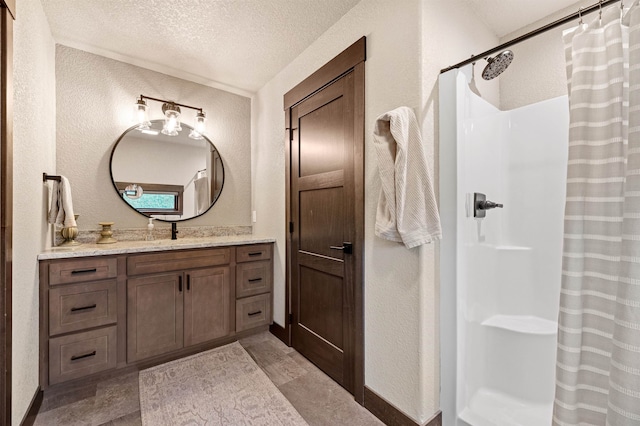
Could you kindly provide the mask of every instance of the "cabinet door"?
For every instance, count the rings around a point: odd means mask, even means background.
[[[230,272],[229,267],[217,267],[190,271],[186,271],[186,286],[184,299],[185,303],[185,346],[197,344],[225,336],[231,332],[230,323],[231,314],[230,309],[231,305],[230,296]]]
[[[127,360],[131,362],[183,348],[183,286],[181,273],[171,273],[137,278],[129,278],[127,285]]]

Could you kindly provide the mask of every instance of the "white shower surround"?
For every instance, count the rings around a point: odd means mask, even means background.
[[[455,239],[455,248],[449,251],[443,250],[443,280],[448,256],[455,255],[456,301],[443,299],[442,309],[456,309],[456,332],[443,322],[442,339],[457,335],[455,368],[456,372],[456,424],[477,426],[494,425],[546,425],[550,423],[554,393],[557,318],[559,302],[567,154],[568,104],[566,95],[509,111],[501,111],[469,90],[466,72],[453,71],[441,81],[442,116],[441,170],[454,166],[455,178],[441,175],[441,193],[455,191],[455,199],[443,195],[441,213],[455,215],[456,220],[444,225],[443,233]],[[485,219],[473,219],[473,192],[485,193],[490,200],[504,204],[504,208],[488,211]],[[458,148],[447,158],[447,139]]]

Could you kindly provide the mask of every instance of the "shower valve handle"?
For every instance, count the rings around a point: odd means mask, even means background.
[[[503,204],[496,203],[488,200],[484,201],[482,201],[478,202],[477,208],[483,210],[487,210],[495,208],[503,208]]]
[[[484,218],[486,215],[486,211],[491,209],[498,208],[503,208],[503,204],[493,202],[486,199],[486,195],[482,193],[474,193],[473,204],[473,218]]]

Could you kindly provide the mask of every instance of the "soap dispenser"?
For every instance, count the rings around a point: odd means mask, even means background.
[[[152,241],[154,239],[153,234],[154,225],[153,222],[154,218],[150,217],[148,220],[146,240],[148,241]]]

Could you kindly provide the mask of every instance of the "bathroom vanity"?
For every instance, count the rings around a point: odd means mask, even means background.
[[[43,388],[94,375],[116,373],[120,369],[144,368],[231,342],[245,336],[267,329],[272,317],[273,239],[258,239],[250,236],[200,238],[188,240],[119,243],[110,247],[87,245],[72,249],[53,249],[39,255],[40,287],[40,384]]]

